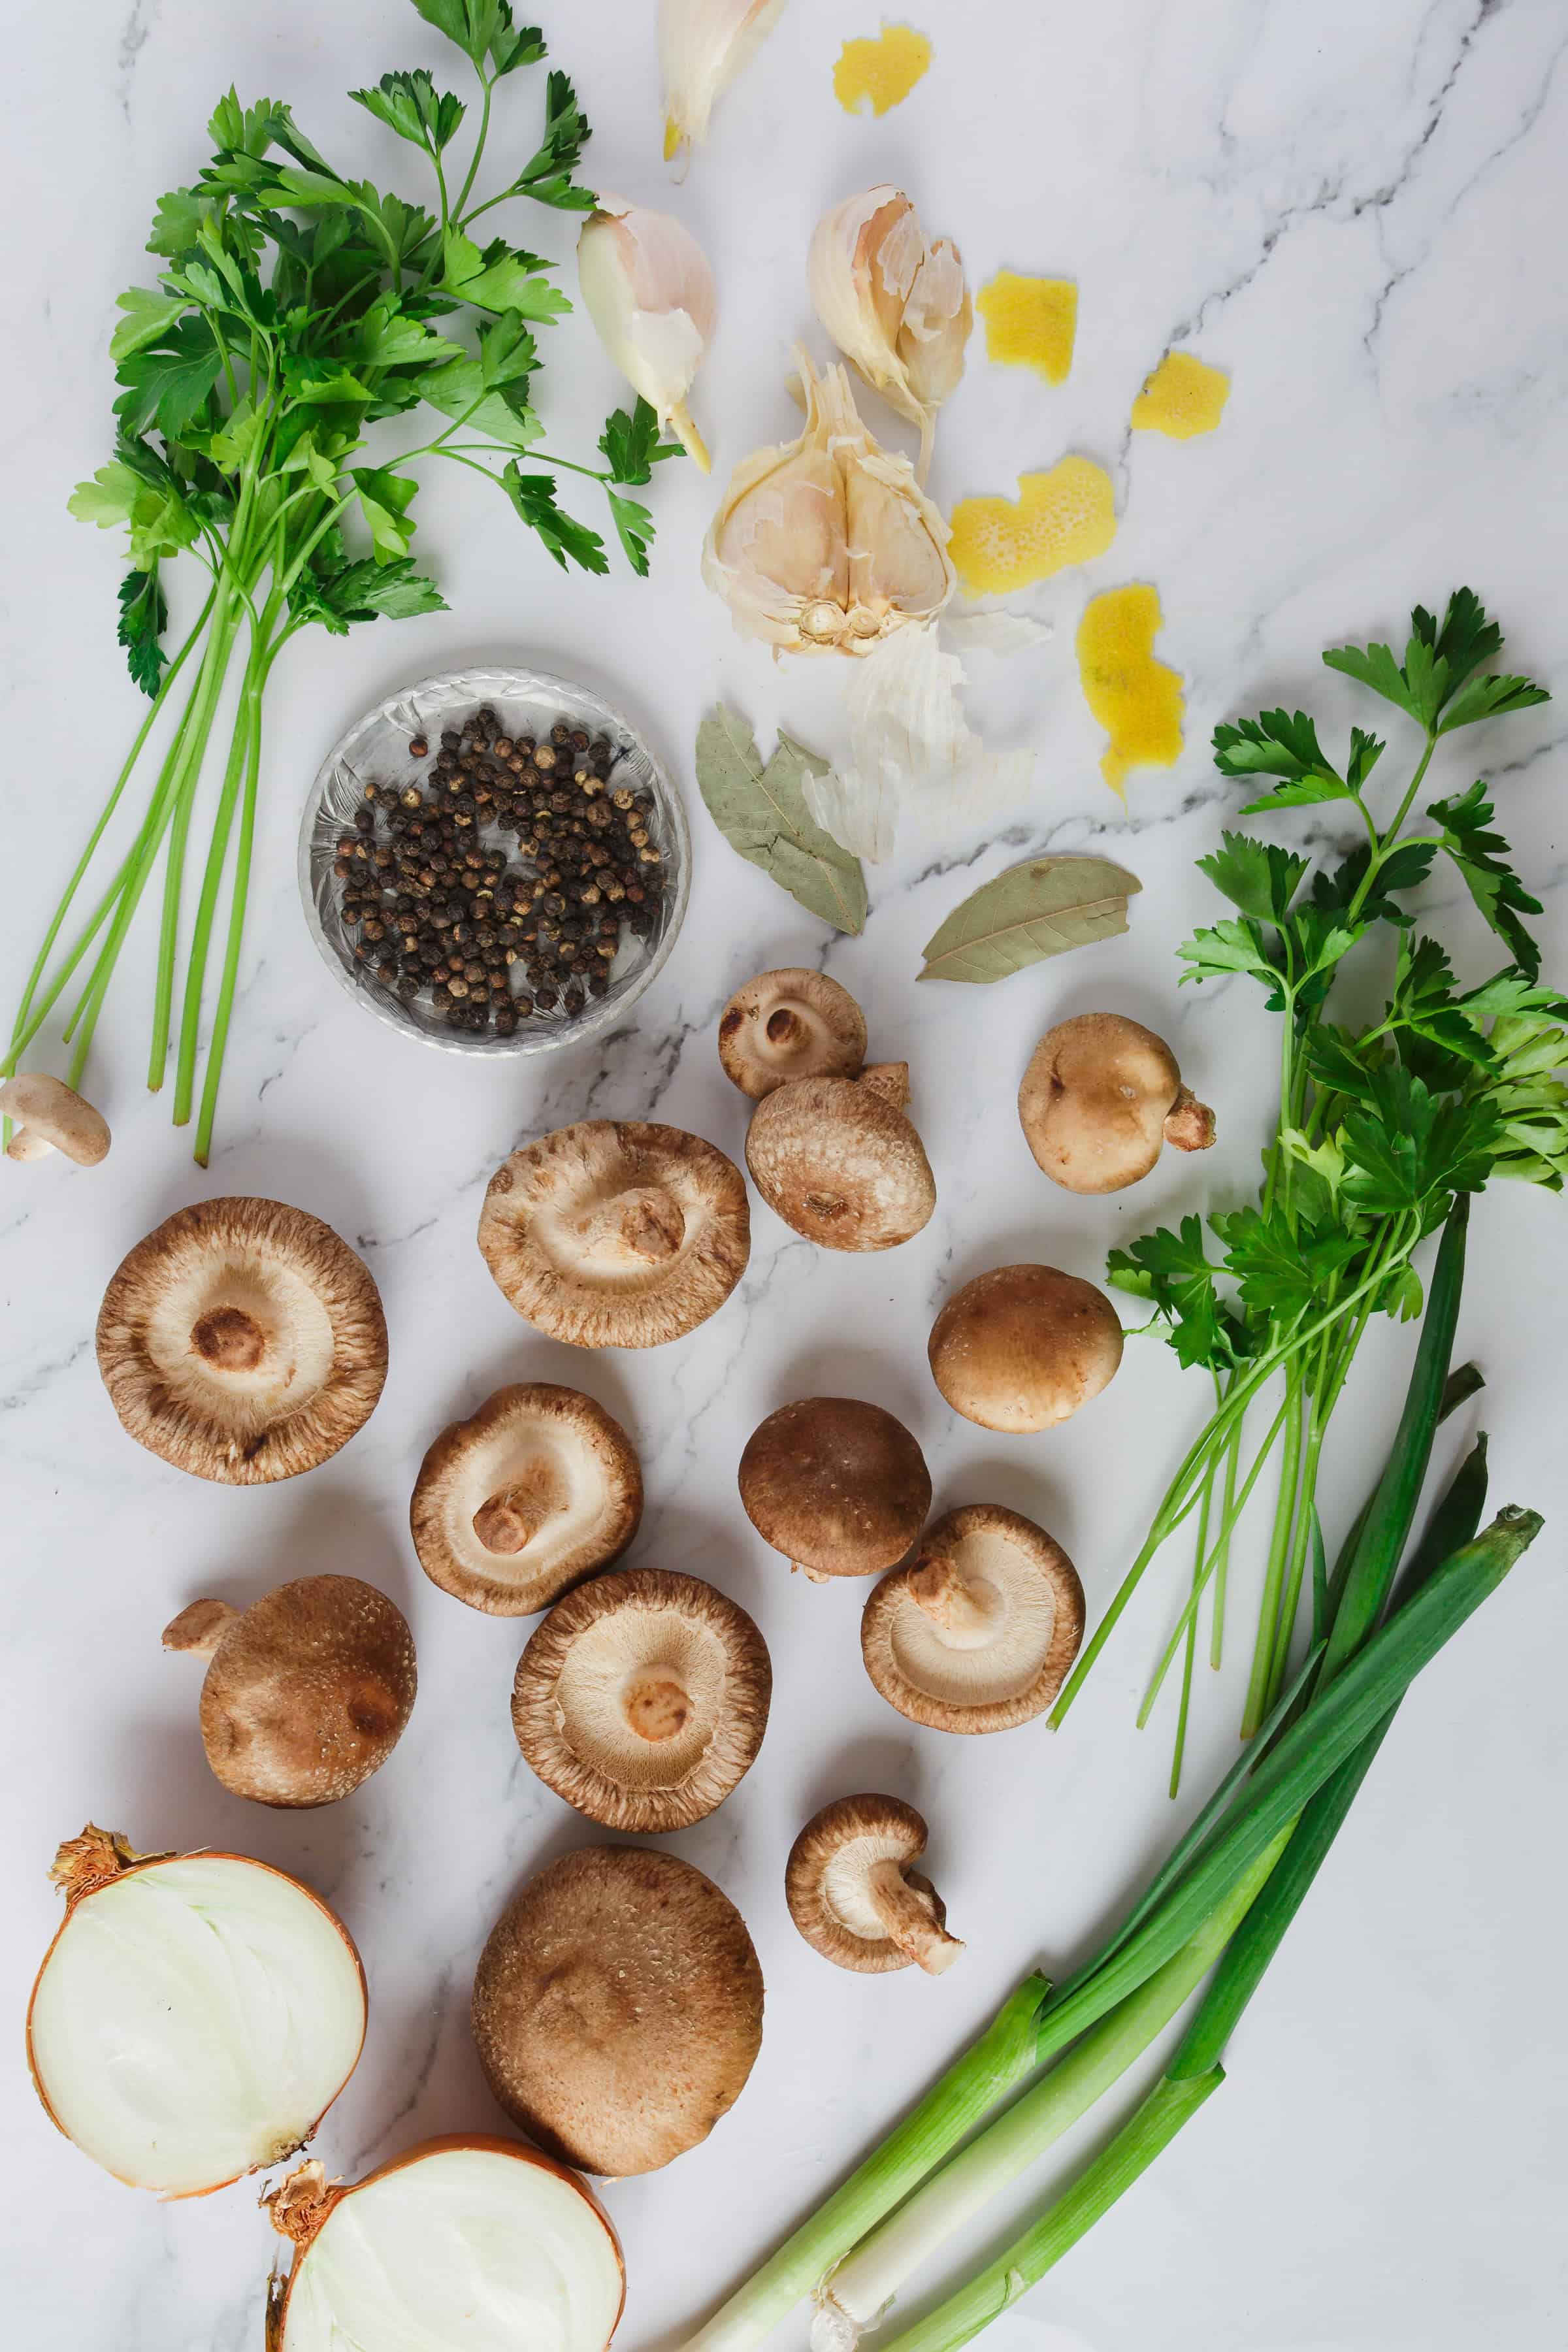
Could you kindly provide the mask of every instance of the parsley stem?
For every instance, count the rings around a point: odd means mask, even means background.
[[[1215,1585],[1210,1657],[1211,1669],[1219,1670],[1222,1661],[1230,1546],[1237,1515],[1236,1495],[1245,1415],[1238,1417],[1232,1427],[1225,1450],[1225,1481],[1222,1508],[1222,1528],[1214,1570]]]
[[[183,998],[173,1123],[185,1125],[191,1115],[206,961],[211,933],[240,785],[249,749],[251,719],[266,667],[266,635],[254,642],[245,677],[199,898]]]
[[[463,208],[472,189],[488,139],[494,79],[485,75],[482,67],[478,68],[483,90],[481,112],[476,142],[467,173],[452,211],[459,230],[466,225],[463,215]],[[500,198],[494,198],[491,203],[500,202]],[[479,210],[489,209],[489,205]]]
[[[207,1167],[221,1075],[236,990],[251,868],[261,741],[262,695],[268,666],[263,665],[250,699],[247,737],[247,759],[227,934],[193,1156],[201,1167]]]
[[[1244,1739],[1251,1738],[1268,1711],[1268,1693],[1281,1606],[1287,1560],[1300,1505],[1300,1479],[1306,1414],[1305,1385],[1294,1367],[1289,1380],[1285,1415],[1284,1445],[1278,1501],[1268,1556],[1258,1631],[1241,1727]]]
[[[1284,1428],[1289,1402],[1280,1406],[1237,1495],[1229,1477],[1219,1535],[1194,1582],[1147,1689],[1138,1718],[1139,1728],[1144,1727],[1189,1625],[1194,1620],[1203,1592],[1226,1555],[1232,1531],[1246,1508],[1256,1484]]]
[[[226,675],[237,631],[232,595],[224,596],[221,592],[195,692],[194,719],[182,744],[168,830],[164,886],[155,977],[153,1015],[147,1078],[148,1089],[156,1091],[163,1084],[167,1060],[184,860],[192,808],[200,782],[203,761]]]
[[[1169,1790],[1173,1801],[1179,1792],[1195,1661],[1198,1613],[1194,1606],[1188,1621]],[[1219,1456],[1211,1456],[1205,1477],[1194,1548],[1192,1583],[1193,1598],[1196,1601],[1206,1554],[1210,1517]],[[1219,1398],[1219,1382],[1215,1380],[1216,1402]]]

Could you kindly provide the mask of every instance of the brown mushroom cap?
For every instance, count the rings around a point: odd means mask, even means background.
[[[1063,1422],[1107,1386],[1121,1364],[1123,1331],[1110,1301],[1094,1285],[1052,1267],[1027,1264],[996,1267],[964,1285],[943,1307],[932,1326],[928,1352],[935,1383],[952,1410],[982,1426],[1005,1433],[1031,1433]]]
[[[764,1989],[755,1952],[741,1915],[706,1875],[674,1855],[650,1849],[603,1845],[572,1853],[534,1876],[503,1913],[482,1951],[475,1978],[471,2020],[482,2067],[497,2102],[550,2154],[591,2172],[624,2178],[658,2168],[701,2140],[740,2095],[760,2047]]]
[[[114,1409],[128,1433],[149,1450],[194,1475],[233,1486],[267,1483],[309,1471],[340,1449],[363,1425],[380,1397],[386,1372],[387,1336],[379,1294],[367,1267],[327,1224],[304,1212],[268,1200],[218,1197],[176,1213],[131,1250],[108,1286],[97,1326],[97,1359]]]
[[[470,1418],[449,1424],[431,1444],[421,1466],[410,1506],[411,1534],[423,1568],[434,1583],[470,1606],[500,1615],[523,1615],[545,1608],[574,1584],[616,1559],[633,1540],[641,1518],[644,1488],[636,1451],[623,1428],[591,1398],[565,1386],[537,1382],[510,1385],[493,1393]]]
[[[801,1936],[835,1964],[858,1972],[882,1973],[917,1965],[929,1974],[941,1974],[964,1948],[945,1931],[945,1906],[927,1879],[909,1867],[925,1850],[928,1825],[915,1809],[889,1795],[863,1794],[833,1801],[814,1815],[795,1839],[786,1864],[785,1900]]]
[[[750,1245],[749,1211],[743,1178],[725,1154],[695,1135],[659,1124],[593,1120],[561,1129],[513,1152],[490,1181],[479,1221],[479,1244],[494,1279],[519,1313],[552,1338],[582,1347],[649,1347],[683,1337],[722,1306],[746,1269]]]
[[[663,1833],[691,1825],[721,1804],[752,1763],[765,1730],[773,1680],[766,1644],[751,1616],[710,1585],[686,1574],[632,1569],[598,1578],[558,1602],[532,1634],[519,1663],[512,1698],[512,1724],[523,1755],[543,1782],[586,1816],[623,1833]]]
[[[930,1509],[932,1485],[920,1445],[900,1422],[877,1405],[852,1399],[811,1397],[779,1408],[759,1425],[743,1451],[739,1471],[740,1499],[763,1538],[816,1580],[878,1573],[907,1557]]]
[[[900,1107],[884,1093],[881,1074],[899,1066],[878,1066],[877,1082],[830,1077],[798,1080],[779,1087],[760,1103],[749,1125],[745,1157],[753,1180],[767,1204],[795,1231],[825,1247],[849,1252],[874,1252],[901,1244],[925,1227],[935,1209],[936,1194],[931,1167],[920,1137]]]
[[[1037,1045],[1021,1085],[1018,1104],[1021,1124],[1036,1161],[1054,1181],[1079,1194],[1100,1194],[1123,1189],[1151,1172],[1166,1140],[1185,1151],[1206,1148],[1215,1141],[1215,1115],[1184,1087],[1175,1058],[1163,1040],[1136,1022],[1115,1014],[1089,1013],[1055,1026]]]
[[[812,969],[790,968],[762,973],[734,993],[721,1015],[719,1029],[719,1056],[726,1076],[747,1097],[758,1101],[786,1082],[815,1076],[854,1077],[861,1067],[867,1043],[866,1024],[858,1003],[838,982]]]
[[[926,1531],[916,1560],[882,1579],[868,1599],[861,1627],[862,1652],[869,1677],[890,1704],[910,1720],[942,1730],[972,1735],[1004,1730],[1031,1718],[1053,1703],[1081,1643],[1086,1615],[1082,1586],[1069,1559],[1047,1532],[1020,1514],[989,1505],[963,1507],[946,1514]]]
[[[13,1121],[14,1132],[6,1151],[12,1160],[24,1163],[58,1150],[80,1166],[93,1166],[101,1161],[110,1148],[110,1132],[106,1121],[92,1105],[61,1080],[44,1073],[24,1072],[0,1084],[0,1117]]]
[[[219,1782],[236,1795],[277,1807],[311,1807],[337,1801],[384,1764],[406,1725],[417,1687],[414,1646],[406,1620],[385,1594],[355,1578],[326,1573],[280,1585],[241,1613],[207,1601],[193,1603],[164,1631],[164,1646],[210,1657],[200,1701],[200,1726],[207,1759]]]

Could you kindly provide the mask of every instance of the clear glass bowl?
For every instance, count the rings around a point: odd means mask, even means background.
[[[676,788],[647,744],[624,718],[595,692],[549,674],[521,668],[473,668],[426,679],[383,700],[347,730],[325,760],[308,797],[299,842],[298,872],[306,920],[322,957],[343,990],[388,1027],[453,1053],[497,1058],[535,1055],[592,1038],[621,1020],[667,961],[683,920],[689,891],[689,834]],[[460,724],[481,705],[492,706],[510,735],[542,737],[558,719],[609,738],[618,753],[611,782],[651,793],[650,835],[660,855],[664,888],[654,927],[646,939],[626,933],[611,970],[609,991],[574,1013],[532,1013],[510,1036],[454,1031],[425,1003],[405,1004],[353,954],[353,940],[342,919],[333,866],[339,838],[361,805],[366,781],[395,785],[427,782],[430,761],[412,759],[409,740],[424,736],[435,751],[442,730]],[[487,826],[479,838],[515,856],[515,841]]]

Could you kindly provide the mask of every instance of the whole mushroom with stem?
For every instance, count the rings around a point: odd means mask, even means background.
[[[1176,1059],[1164,1041],[1135,1021],[1111,1013],[1086,1013],[1058,1024],[1039,1041],[1027,1066],[1018,1097],[1020,1122],[1037,1163],[1055,1182],[1078,1194],[1100,1194],[1125,1189],[1152,1171],[1166,1142],[1185,1152],[1210,1148],[1215,1138],[1215,1114],[1184,1086]]]
[[[764,1638],[748,1613],[710,1584],[686,1574],[635,1568],[595,1578],[558,1601],[531,1636],[518,1664],[512,1699],[512,1723],[521,1750],[538,1777],[581,1813],[621,1832],[657,1834],[683,1829],[706,1817],[731,1793],[754,1760],[766,1727],[773,1683]]]
[[[214,1599],[192,1602],[164,1629],[163,1647],[208,1660],[200,1702],[200,1728],[207,1760],[217,1780],[233,1794],[277,1807],[313,1807],[337,1801],[363,1783],[387,1759],[409,1718],[417,1687],[414,1646],[406,1619],[384,1593],[355,1578],[327,1573],[281,1584],[241,1612]]]
[[[229,1485],[258,1485],[297,1475],[326,1460],[357,1433],[378,1402],[387,1371],[387,1333],[379,1294],[367,1267],[326,1223],[307,1213],[263,1199],[219,1197],[175,1213],[129,1252],[109,1284],[97,1325],[97,1361],[114,1409],[128,1433],[167,1462],[197,1476]]]
[[[7,1158],[21,1165],[59,1153],[81,1167],[99,1165],[110,1149],[110,1130],[99,1111],[67,1083],[44,1073],[24,1072],[0,1084],[0,1118],[11,1122],[13,1132],[5,1150]]]
[[[490,1180],[479,1224],[479,1245],[494,1279],[519,1314],[552,1339],[586,1348],[657,1346],[685,1336],[724,1305],[746,1268],[750,1247],[749,1209],[743,1180],[732,1162],[711,1144],[681,1129],[654,1123],[589,1120],[555,1131],[514,1151]]]
[[[1080,1647],[1086,1621],[1083,1588],[1069,1559],[1046,1531],[1022,1515],[993,1504],[951,1510],[927,1528],[914,1560],[882,1578],[867,1601],[861,1629],[862,1654],[868,1675],[882,1696],[909,1720],[955,1734],[981,1734],[1011,1728],[1042,1713],[1054,1700]]]
[[[907,1428],[886,1410],[860,1400],[819,1397],[797,1401],[776,1410],[759,1425],[743,1450],[738,1475],[742,1505],[761,1536],[813,1582],[879,1573],[907,1557],[931,1508],[931,1483],[921,1447]]]
[[[915,1965],[931,1976],[945,1972],[963,1949],[963,1942],[947,1933],[945,1906],[927,1878],[910,1867],[926,1850],[928,1825],[916,1809],[889,1795],[863,1794],[835,1800],[814,1815],[796,1837],[786,1864],[786,1899],[793,1921],[805,1940],[837,1966],[860,1973],[886,1973]]]
[[[1123,1347],[1122,1327],[1108,1297],[1092,1284],[1054,1267],[1025,1263],[991,1269],[963,1286],[942,1307],[932,1326],[927,1350],[935,1384],[953,1411],[981,1426],[1009,1434],[1032,1433],[1061,1423],[1105,1388],[1120,1367]]]
[[[867,1045],[866,1019],[852,994],[827,975],[809,968],[784,968],[758,974],[732,994],[721,1017],[717,1045],[724,1075],[747,1097],[758,1102],[786,1083],[805,1077],[826,1076],[854,1078],[861,1073]]]
[[[498,1615],[531,1614],[621,1556],[635,1538],[643,1512],[643,1485],[637,1455],[626,1432],[593,1398],[560,1384],[529,1381],[497,1390],[470,1417],[451,1423],[432,1443],[421,1465],[409,1508],[412,1538],[422,1566],[434,1583],[468,1605]]]

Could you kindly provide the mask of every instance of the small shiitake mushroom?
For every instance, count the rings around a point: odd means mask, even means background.
[[[862,1654],[870,1679],[892,1706],[911,1721],[954,1733],[980,1734],[1010,1728],[1038,1715],[1054,1701],[1081,1643],[1085,1621],[1083,1589],[1069,1559],[1047,1533],[1025,1517],[999,1506],[981,1505],[951,1510],[926,1530],[915,1560],[883,1578],[868,1599],[861,1628]]]
[[[300,1475],[336,1453],[363,1426],[380,1397],[387,1369],[387,1333],[379,1294],[367,1266],[327,1224],[309,1213],[267,1199],[213,1199],[174,1213],[129,1253],[108,1285],[97,1325],[100,1371],[121,1423],[132,1437],[169,1463],[197,1476],[229,1485],[257,1485]]]
[[[820,1076],[853,1077],[860,1071],[867,1045],[866,1023],[858,1003],[839,983],[814,969],[788,968],[762,973],[734,993],[721,1015],[719,1029],[719,1056],[726,1076],[746,1097],[758,1101],[788,1081]]]
[[[1037,1164],[1057,1184],[1079,1194],[1101,1194],[1129,1187],[1152,1171],[1166,1141],[1186,1152],[1208,1148],[1215,1141],[1215,1115],[1183,1085],[1176,1060],[1164,1042],[1143,1025],[1118,1014],[1089,1013],[1065,1021],[1047,1033],[1035,1048],[1021,1085],[1018,1106],[1023,1130]]]
[[[589,1120],[555,1131],[515,1151],[489,1181],[479,1222],[479,1244],[495,1281],[519,1314],[554,1339],[586,1348],[656,1346],[681,1338],[723,1305],[745,1271],[750,1247],[749,1209],[743,1178],[725,1154],[699,1137],[662,1124]]]
[[[483,1948],[475,1976],[471,2021],[481,2065],[498,2104],[548,2153],[582,2169],[617,2178],[655,2170],[705,2138],[743,2089],[761,2043],[764,1989],[757,1957],[742,1916],[710,1880],[685,1861],[662,1851],[616,1845],[575,1850],[539,1873],[508,1906]]]
[[[811,1818],[795,1841],[786,1865],[785,1896],[794,1923],[806,1941],[837,1966],[858,1972],[884,1973],[917,1965],[928,1974],[942,1974],[964,1948],[945,1930],[945,1906],[927,1878],[910,1868],[926,1848],[928,1825],[916,1810],[890,1795],[863,1794],[833,1801]]]
[[[5,1155],[17,1163],[28,1163],[58,1151],[79,1166],[99,1164],[110,1150],[110,1132],[106,1122],[93,1106],[64,1082],[45,1073],[25,1072],[0,1084],[0,1118],[13,1122],[13,1132]]]
[[[200,1727],[207,1759],[216,1778],[233,1794],[276,1807],[313,1807],[340,1801],[373,1774],[389,1757],[409,1717],[417,1687],[414,1645],[406,1620],[385,1594],[355,1578],[328,1573],[285,1582],[241,1612],[216,1600],[195,1601],[174,1619],[163,1633],[163,1647],[210,1660],[200,1697]]]
[[[663,1834],[706,1818],[731,1792],[753,1762],[765,1730],[772,1686],[771,1664],[763,1637],[749,1614],[711,1585],[686,1574],[637,1568],[597,1577],[560,1601],[533,1633],[518,1664],[511,1717],[519,1746],[538,1777],[585,1816],[622,1832]]]
[[[898,1246],[925,1228],[937,1202],[934,1181],[921,1140],[901,1107],[907,1097],[907,1066],[878,1065],[858,1078],[822,1077],[791,1081],[764,1097],[752,1118],[745,1146],[748,1168],[764,1201],[792,1229],[826,1248],[868,1253]]]
[[[743,1450],[739,1473],[740,1499],[762,1537],[814,1581],[879,1573],[907,1557],[931,1508],[931,1482],[920,1445],[897,1417],[867,1402],[837,1398],[810,1398],[781,1407],[761,1423]]]
[[[546,1607],[573,1585],[618,1559],[636,1537],[643,1509],[643,1487],[639,1462],[626,1433],[593,1398],[554,1383],[526,1382],[497,1390],[468,1419],[449,1424],[431,1444],[421,1465],[410,1506],[411,1533],[422,1566],[434,1583],[470,1606],[499,1615],[527,1615]]]
[[[1124,1343],[1121,1325],[1109,1299],[1093,1284],[1052,1267],[1026,1263],[992,1269],[968,1282],[942,1307],[931,1331],[928,1352],[935,1383],[952,1409],[976,1424],[1005,1433],[1032,1433],[1063,1422],[1107,1386],[1120,1366]]]

